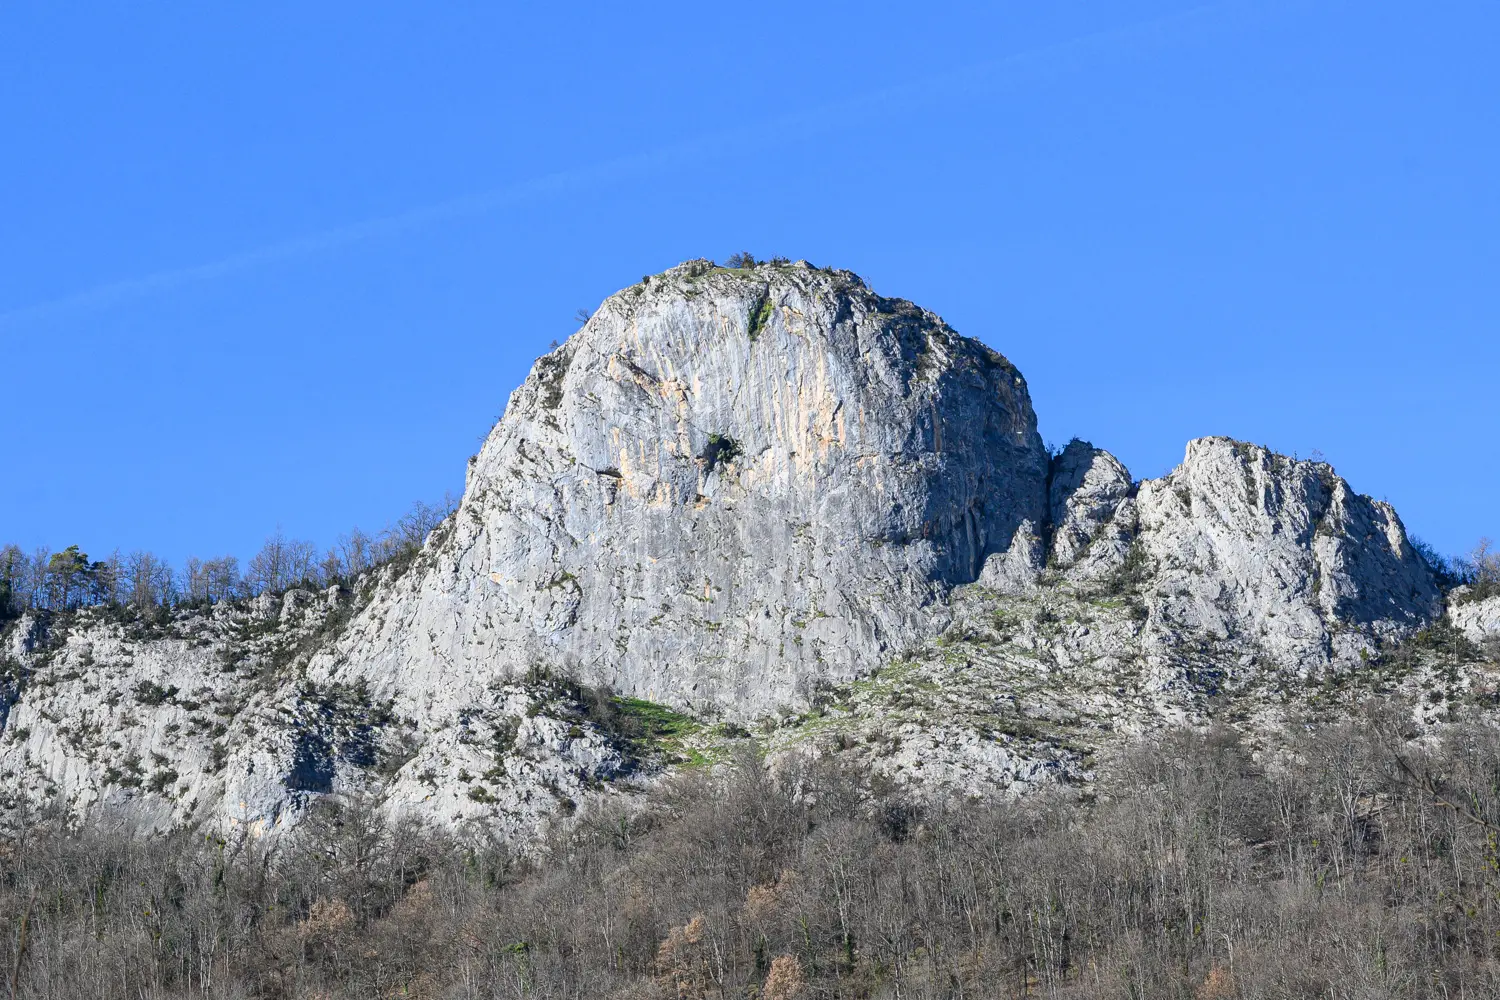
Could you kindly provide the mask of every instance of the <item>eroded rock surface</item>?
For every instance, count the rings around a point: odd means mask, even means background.
[[[21,691],[6,718],[0,749],[1,805],[56,804],[87,821],[141,833],[191,827],[263,837],[295,827],[314,799],[371,795],[392,815],[413,815],[447,826],[481,819],[498,834],[525,841],[607,783],[630,777],[631,766],[619,743],[582,716],[567,692],[548,682],[491,685],[459,713],[418,719],[402,715],[363,684],[317,683],[303,673],[308,659],[356,612],[356,596],[334,587],[322,595],[295,589],[277,601],[267,595],[246,603],[146,617],[101,607],[50,622],[28,617],[12,632],[6,671]]]
[[[1094,758],[1126,737],[1225,711],[1248,727],[1298,711],[1349,710],[1359,691],[1407,691],[1427,719],[1468,700],[1497,698],[1489,661],[1434,667],[1433,655],[1482,656],[1500,644],[1500,598],[1454,605],[1447,629],[1438,587],[1390,506],[1357,494],[1329,468],[1221,437],[1194,440],[1169,476],[1137,483],[1113,455],[1080,440],[1049,458],[1021,375],[1000,355],[909,302],[877,296],[852,274],[796,264],[726,269],[699,260],[612,295],[574,338],[539,361],[470,465],[463,503],[414,556],[353,584],[147,616],[107,609],[21,619],[0,634],[0,771],[10,801],[55,802],[90,820],[152,831],[189,825],[266,834],[292,827],[319,796],[369,796],[389,813],[525,839],[600,797],[643,787],[665,766],[711,762],[727,742],[755,735],[777,760],[811,750],[844,754],[877,776],[928,795],[1016,794],[1039,785],[1088,782]],[[579,688],[574,682],[611,687],[621,699]]]
[[[1272,664],[1317,667],[1331,662],[1354,663],[1382,642],[1418,629],[1441,613],[1441,597],[1431,570],[1414,551],[1394,510],[1387,504],[1356,493],[1324,463],[1294,460],[1229,438],[1215,437],[1190,442],[1183,463],[1164,479],[1141,482],[1136,502],[1139,543],[1146,558],[1153,623],[1162,627],[1164,643],[1171,645],[1172,630],[1185,629],[1236,644],[1243,655],[1257,655]]]
[[[654,701],[743,721],[805,702],[819,684],[847,681],[932,633],[942,622],[941,597],[949,586],[974,581],[988,555],[1007,550],[1020,527],[1045,521],[1048,461],[1022,377],[1002,356],[908,302],[880,297],[851,274],[797,265],[731,270],[696,261],[610,297],[577,335],[537,363],[469,470],[464,502],[427,568],[384,597],[315,669],[336,678],[362,677],[419,710],[462,703],[478,685],[541,664]]]
[[[1450,611],[1450,616],[1454,625],[1472,642],[1479,644],[1493,643],[1500,644],[1500,595],[1474,600],[1464,600],[1470,595],[1466,593],[1459,595]]]
[[[1052,532],[1051,563],[1060,568],[1066,568],[1080,561],[1103,530],[1118,514],[1122,503],[1134,493],[1134,484],[1125,466],[1112,455],[1085,442],[1074,439],[1054,461],[1049,490],[1049,509]]]

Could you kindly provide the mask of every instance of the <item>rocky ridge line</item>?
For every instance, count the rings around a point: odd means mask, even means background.
[[[611,296],[573,339],[538,361],[469,468],[464,499],[408,568],[383,570],[353,588],[179,612],[154,625],[104,610],[23,621],[6,632],[6,679],[0,685],[0,773],[20,792],[97,819],[155,830],[191,824],[269,832],[293,825],[308,803],[325,794],[374,794],[391,810],[446,824],[485,822],[520,840],[598,796],[637,787],[671,763],[708,760],[751,730],[776,753],[846,752],[872,772],[937,793],[1012,794],[1041,783],[1088,780],[1091,757],[1125,734],[1208,717],[1227,696],[1254,727],[1315,696],[1323,683],[1368,687],[1421,681],[1450,653],[1473,680],[1453,697],[1485,689],[1482,643],[1499,630],[1500,610],[1482,601],[1454,609],[1450,640],[1439,589],[1390,506],[1357,494],[1328,467],[1219,437],[1195,440],[1169,476],[1137,482],[1114,456],[1078,440],[1054,458],[1041,445],[1024,380],[1003,357],[911,303],[875,295],[855,275],[798,264],[731,269],[696,260]]]

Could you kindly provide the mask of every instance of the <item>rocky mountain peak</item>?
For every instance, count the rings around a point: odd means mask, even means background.
[[[1154,571],[1152,590],[1164,622],[1176,622],[1257,648],[1273,662],[1310,664],[1355,660],[1375,643],[1424,624],[1440,612],[1441,598],[1431,571],[1412,546],[1392,506],[1356,493],[1326,463],[1298,460],[1223,436],[1190,441],[1183,462],[1165,478],[1141,483],[1138,496],[1139,539]]]
[[[1040,440],[1025,381],[1004,357],[912,303],[878,295],[852,273],[781,262],[729,269],[693,260],[612,295],[571,339],[538,360],[469,467],[463,501],[416,555],[344,585],[144,614],[119,606],[26,617],[0,633],[0,770],[28,797],[58,796],[73,811],[154,830],[203,823],[261,833],[289,828],[316,797],[345,790],[376,793],[385,809],[453,825],[475,819],[522,839],[603,789],[627,787],[640,766],[639,733],[756,730],[772,754],[836,751],[897,782],[969,795],[1005,794],[1057,780],[1085,781],[1104,734],[1205,717],[1207,697],[1230,692],[1266,716],[1265,678],[1359,673],[1442,613],[1442,595],[1391,506],[1358,494],[1329,468],[1220,436],[1193,440],[1171,474],[1137,482],[1114,455],[1078,439],[1052,457]],[[1500,642],[1496,598],[1474,600],[1453,622],[1471,644]],[[634,737],[608,728],[624,711],[639,715]]]
[[[908,301],[878,296],[850,273],[797,264],[730,269],[692,261],[611,296],[570,341],[538,361],[473,463],[452,534],[433,552],[434,566],[375,643],[343,651],[342,662],[382,665],[407,693],[419,685],[443,698],[469,681],[543,662],[626,692],[692,709],[748,717],[804,701],[818,684],[845,680],[931,632],[934,601],[949,587],[974,580],[988,555],[1008,549],[1020,526],[1044,521],[1048,462],[1023,378],[1004,357]]]
[[[1116,457],[1084,441],[1074,438],[1054,460],[1049,484],[1049,516],[1052,534],[1050,563],[1059,568],[1071,567],[1085,557],[1105,526],[1118,515],[1121,504],[1134,494],[1134,485],[1128,470]],[[1094,552],[1096,562],[1103,553]]]

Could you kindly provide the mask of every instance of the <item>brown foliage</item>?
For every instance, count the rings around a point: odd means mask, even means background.
[[[1224,967],[1214,966],[1209,971],[1203,982],[1199,986],[1195,994],[1196,1000],[1233,1000],[1238,994],[1234,984],[1233,977]]]
[[[713,983],[702,944],[707,924],[702,914],[696,914],[684,925],[672,928],[657,950],[656,963],[658,984],[666,994],[684,1000],[695,1000],[708,996]]]
[[[460,838],[384,823],[359,802],[317,812],[300,841],[223,843],[183,837],[148,840],[65,830],[55,817],[33,815],[0,849],[0,968],[16,971],[19,996],[66,1000],[96,996],[277,998],[488,997],[754,998],[1167,997],[1218,1000],[1313,996],[1405,998],[1500,995],[1500,734],[1484,721],[1456,726],[1434,745],[1393,750],[1395,715],[1289,733],[1289,756],[1257,763],[1229,730],[1170,733],[1126,753],[1101,776],[1096,802],[1043,794],[1018,803],[938,806],[864,797],[851,777],[820,764],[773,778],[751,758],[713,779],[691,775],[644,802],[586,812],[533,859],[517,859],[480,832]],[[17,918],[34,898],[24,955],[18,952]]]
[[[801,1000],[807,989],[807,983],[800,963],[797,958],[791,955],[780,955],[773,961],[766,979],[763,992],[764,1000]]]
[[[341,900],[318,899],[313,902],[309,909],[307,917],[298,924],[298,931],[304,939],[328,939],[349,928],[354,922],[353,913],[345,902]]]

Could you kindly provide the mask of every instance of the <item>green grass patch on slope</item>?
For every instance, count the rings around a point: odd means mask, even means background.
[[[713,737],[719,735],[715,728],[664,705],[643,699],[617,696],[611,700],[619,716],[616,731],[629,742],[634,752],[642,758],[659,756],[667,763],[692,767],[715,763],[723,756]]]

